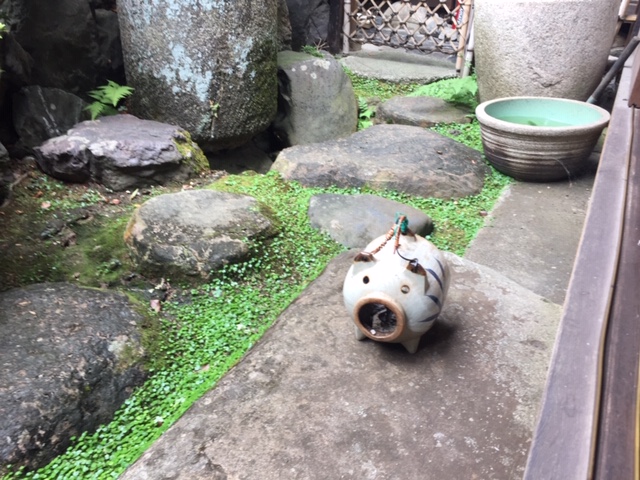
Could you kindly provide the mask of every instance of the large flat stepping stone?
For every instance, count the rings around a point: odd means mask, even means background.
[[[544,383],[561,309],[493,271],[448,254],[453,269],[452,282],[443,312],[415,355],[407,353],[402,346],[356,340],[342,301],[342,282],[355,254],[351,252],[338,256],[280,317],[254,348],[182,417],[119,479],[123,480],[237,478],[252,480],[369,478],[386,479],[521,479]]]
[[[70,438],[109,422],[135,386],[141,385],[145,377],[141,341],[139,333],[143,320],[124,294],[80,287],[64,283],[45,283],[0,293],[0,475],[6,472],[5,467],[9,464],[34,469],[45,465],[69,446]]]
[[[308,213],[311,225],[315,228],[327,234],[336,241],[349,248],[363,248],[373,239],[388,232],[394,226],[396,214],[401,213],[407,216],[410,228],[416,233],[423,236],[429,235],[433,230],[433,221],[428,215],[410,206],[391,200],[368,194],[359,195],[319,194],[311,197]]]
[[[125,233],[125,240],[134,261],[142,273],[154,277],[165,277],[186,279],[195,277],[206,279],[216,270],[226,264],[242,261],[249,255],[251,242],[272,236],[277,233],[276,223],[270,216],[269,209],[250,196],[207,190],[195,190],[157,196],[143,203],[132,216]]]
[[[44,172],[61,180],[76,182],[95,181],[117,191],[129,188],[164,184],[170,182],[182,182],[194,175],[208,168],[208,163],[202,151],[185,130],[175,126],[148,120],[143,120],[130,115],[115,115],[79,123],[64,135],[51,138],[35,149],[37,163]]]
[[[456,77],[455,63],[448,60],[436,53],[427,55],[405,52],[401,49],[383,48],[363,44],[361,52],[354,52],[341,59],[341,63],[354,73],[360,76],[397,83],[411,83],[426,84],[448,78]]]
[[[344,187],[358,187],[367,186],[379,190],[393,190],[423,197],[458,198],[479,193],[488,170],[480,152],[432,131],[413,126],[395,125],[374,125],[347,138],[310,145],[301,145],[284,149],[278,156],[273,166],[286,179],[295,180],[306,186],[325,187],[333,186]]]
[[[397,96],[379,104],[376,111],[375,121],[379,123],[388,123],[418,126],[424,128],[430,127],[442,123],[455,123],[462,124],[471,122],[470,116],[473,112],[467,108],[458,107],[439,98],[422,96],[420,97]]]

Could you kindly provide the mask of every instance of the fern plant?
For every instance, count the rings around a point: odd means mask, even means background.
[[[358,130],[362,130],[369,127],[373,125],[373,119],[376,110],[375,107],[369,106],[365,98],[360,96],[358,98]]]
[[[84,109],[90,112],[92,121],[101,116],[118,114],[118,105],[122,100],[131,95],[133,91],[133,87],[123,86],[113,81],[109,80],[107,84],[101,86],[96,89],[89,92],[88,95],[95,100]]]

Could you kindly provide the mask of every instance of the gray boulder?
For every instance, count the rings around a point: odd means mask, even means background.
[[[303,45],[319,45],[327,41],[330,16],[329,0],[286,0],[288,5],[290,22],[292,31],[292,48],[299,51]]]
[[[12,32],[4,32],[2,39],[2,54],[0,57],[0,65],[2,68],[0,75],[4,81],[14,85],[21,85],[28,84],[31,80],[34,61],[30,54],[19,44]],[[8,23],[5,19],[5,24]]]
[[[78,123],[89,118],[88,112],[84,111],[86,103],[75,95],[57,88],[49,88],[37,86],[29,86],[21,89],[13,98],[13,122],[15,130],[19,137],[20,146],[30,150],[47,140],[64,134],[71,128]]]
[[[290,50],[278,53],[278,106],[278,114],[273,126],[277,136],[287,146],[314,143],[348,136],[356,131],[358,119],[358,108],[353,88],[350,80],[339,63],[328,54],[321,58]]]
[[[123,190],[132,187],[162,184],[172,181],[183,181],[208,167],[206,158],[198,146],[190,138],[187,132],[178,127],[152,121],[142,120],[130,115],[114,115],[80,123],[63,135],[47,140],[43,145],[35,148],[37,162],[44,172],[56,178],[67,181],[78,182],[93,180],[115,190]]]
[[[103,10],[97,11],[94,18],[90,7],[92,3],[85,0],[61,0],[53,2],[43,2],[36,0],[20,0],[20,8],[15,8],[12,30],[15,39],[30,56],[33,60],[31,75],[29,83],[49,87],[56,87],[73,93],[84,94],[97,86],[107,78],[119,81],[123,80],[118,28],[115,12]]]
[[[278,0],[221,2],[185,2],[181,4],[167,0],[159,0],[150,4],[132,0],[122,0],[118,5],[125,67],[129,84],[135,89],[130,102],[131,112],[142,118],[182,125],[205,150],[215,150],[238,146],[268,127],[275,116],[277,107],[277,78],[276,59],[278,44],[277,32]]]
[[[138,327],[143,320],[123,294],[79,287],[63,283],[33,285],[0,293],[0,422],[0,477],[8,464],[38,469],[67,448],[70,438],[108,422],[134,388],[143,382],[145,375],[142,364],[143,354]]]
[[[276,222],[271,218],[268,208],[260,204],[251,196],[204,190],[196,190],[163,195],[148,200],[135,212],[126,229],[125,240],[131,255],[142,273],[152,276],[188,279],[209,277],[212,272],[226,264],[242,261],[249,255],[251,242],[272,236],[277,232]]]
[[[347,138],[310,145],[295,146],[283,150],[276,159],[272,168],[280,173],[285,179],[296,180],[306,186],[369,187],[380,190],[388,189],[424,197],[455,198],[480,193],[488,169],[479,152],[434,132],[417,127],[400,125],[374,125]]]
[[[379,236],[387,233],[394,224],[396,214],[401,213],[407,216],[411,230],[420,235],[426,236],[433,232],[433,222],[431,218],[419,210],[401,203],[369,194],[358,195],[320,194],[311,197],[308,213],[311,225],[315,228],[330,235],[336,241],[349,248],[364,248],[370,241]]]
[[[8,152],[2,143],[0,143],[0,207],[4,205],[4,203],[8,198],[10,194],[10,186],[13,180],[10,162],[11,162],[10,157]]]
[[[456,106],[441,99],[433,97],[407,97],[397,96],[379,104],[376,111],[375,119],[376,123],[388,123],[410,125],[426,128],[433,126],[440,123],[468,123],[471,121],[470,116],[473,112],[466,108]]]

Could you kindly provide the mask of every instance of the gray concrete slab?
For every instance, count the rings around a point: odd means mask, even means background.
[[[598,153],[591,155],[589,167],[583,175],[571,181],[547,183],[534,183],[518,182],[511,185],[486,219],[485,225],[480,231],[465,253],[465,258],[497,270],[512,280],[558,304],[563,304],[582,230],[597,166]]]
[[[342,302],[341,284],[353,257],[353,252],[340,255],[296,300],[246,356],[151,447],[120,479],[124,480],[197,479],[283,480],[288,479],[521,479],[561,308],[538,296],[487,267],[450,255],[453,271],[451,288],[442,316],[425,336],[418,352],[411,356],[401,346],[357,341]]]
[[[446,78],[452,78],[456,76],[455,61],[451,61],[445,56],[437,53],[427,54],[412,53],[399,49],[394,49],[387,47],[377,47],[370,45],[365,45],[361,51],[352,53],[340,59],[341,63],[355,73],[361,76],[397,83],[409,83],[428,84]]]

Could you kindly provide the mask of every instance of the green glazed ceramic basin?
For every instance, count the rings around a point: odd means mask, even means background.
[[[496,169],[519,180],[534,181],[550,181],[566,179],[576,175],[582,170],[610,117],[607,111],[597,106],[575,100],[545,97],[511,97],[496,99],[482,103],[476,108],[476,115],[481,126],[482,142],[486,156]]]

